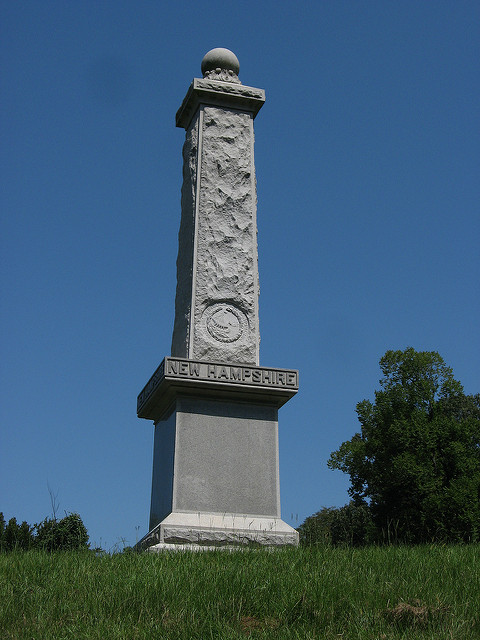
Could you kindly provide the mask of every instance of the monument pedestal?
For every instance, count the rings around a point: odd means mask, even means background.
[[[173,545],[231,546],[252,545],[273,546],[298,544],[298,533],[280,519],[278,444],[278,409],[296,393],[298,388],[298,372],[294,371],[228,363],[217,363],[166,357],[138,398],[138,416],[155,421],[155,435],[151,507],[149,532],[139,543],[140,548],[169,548]]]

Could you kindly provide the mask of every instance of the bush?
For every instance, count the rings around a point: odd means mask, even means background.
[[[71,513],[60,520],[46,518],[44,521],[36,525],[36,535],[35,539],[36,547],[49,551],[66,550],[79,550],[88,548],[88,533],[79,515],[75,513]]]
[[[0,551],[25,550],[36,548],[48,551],[89,549],[87,530],[78,514],[74,513],[67,515],[61,520],[54,518],[45,518],[41,523],[30,526],[27,522],[17,523],[15,518],[11,518],[6,526],[4,516],[0,512]]]
[[[363,502],[358,503],[352,502],[336,510],[334,517],[331,524],[331,534],[332,544],[337,545],[362,546],[374,542],[375,531],[370,510],[367,504]]]
[[[305,521],[298,529],[301,545],[306,546],[330,544],[336,546],[342,545],[351,546],[361,546],[375,541],[375,531],[369,507],[365,502],[356,503],[352,501],[341,508],[329,507],[324,507],[320,511],[309,517]]]
[[[16,549],[27,550],[34,547],[34,541],[33,528],[25,521],[20,524],[17,523],[16,518],[11,518],[6,526],[3,513],[0,513],[0,550],[5,551],[11,551]]]
[[[299,534],[300,545],[304,546],[323,545],[331,543],[331,526],[337,509],[333,507],[323,507],[321,510],[306,519],[297,529]]]

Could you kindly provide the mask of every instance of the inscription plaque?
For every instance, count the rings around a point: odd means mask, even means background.
[[[221,363],[165,357],[161,364],[137,398],[137,408],[139,412],[163,381],[178,379],[207,382],[229,386],[234,385],[269,388],[269,389],[286,390],[296,393],[299,384],[298,371],[292,370],[252,366],[236,365],[229,363]]]

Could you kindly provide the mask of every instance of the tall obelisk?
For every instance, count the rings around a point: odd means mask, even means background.
[[[183,153],[183,178],[174,326],[171,356],[165,358],[137,399],[138,417],[155,420],[155,432],[150,529],[139,546],[159,549],[171,546],[247,544],[281,545],[298,543],[298,533],[280,519],[278,452],[278,409],[298,391],[298,371],[259,367],[258,272],[253,120],[265,101],[264,90],[243,86],[238,78],[239,64],[235,55],[227,49],[215,49],[206,54],[202,62],[203,79],[194,79],[176,116],[176,125],[187,130]]]

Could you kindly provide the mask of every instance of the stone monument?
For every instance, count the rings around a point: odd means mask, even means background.
[[[259,366],[258,271],[253,121],[266,99],[263,90],[242,85],[238,77],[239,61],[228,49],[214,49],[206,54],[201,64],[203,79],[194,79],[176,116],[176,125],[187,130],[183,153],[183,172],[175,312],[171,356],[166,356],[137,398],[138,417],[155,421],[152,491],[149,532],[139,543],[140,549],[189,548],[232,545],[298,545],[298,533],[280,518],[278,443],[278,409],[298,391],[298,371]]]

